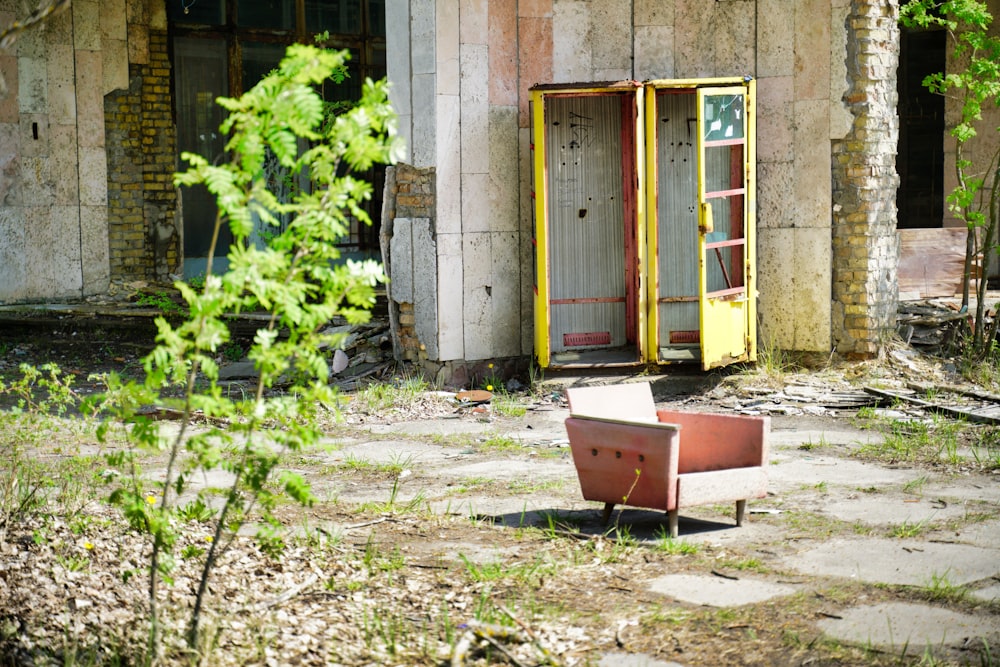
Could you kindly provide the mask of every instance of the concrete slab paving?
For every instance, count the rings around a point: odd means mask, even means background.
[[[903,469],[892,469],[859,461],[841,459],[836,457],[817,455],[800,458],[796,456],[784,454],[774,454],[772,458],[772,464],[768,468],[769,487],[772,491],[779,492],[793,490],[823,482],[852,488],[879,487],[902,484],[918,474],[914,471]]]
[[[460,449],[437,446],[413,441],[390,440],[387,441],[362,442],[345,446],[338,450],[320,458],[320,462],[327,459],[331,464],[342,463],[350,457],[356,460],[377,464],[399,464],[406,467],[446,462],[463,457]]]
[[[652,580],[649,585],[649,590],[672,598],[679,601],[716,607],[734,607],[761,602],[795,593],[798,587],[761,580],[745,579],[728,579],[723,577],[682,574],[671,574]]]
[[[684,667],[680,663],[664,661],[642,654],[632,654],[616,652],[606,654],[602,656],[597,664],[597,667]]]
[[[820,629],[830,637],[853,644],[878,646],[892,653],[905,651],[910,654],[921,654],[928,650],[957,649],[973,638],[985,639],[991,647],[997,645],[1000,638],[1000,621],[996,617],[965,614],[927,605],[907,603],[886,603],[848,609],[840,614],[841,618],[827,618],[819,622]]]
[[[970,591],[970,594],[974,597],[988,602],[995,601],[1000,601],[1000,583],[998,583],[987,587]]]
[[[835,500],[822,504],[821,511],[843,521],[861,523],[874,526],[919,525],[927,526],[953,519],[961,519],[966,513],[964,506],[957,503],[950,504],[903,495],[871,494],[861,494],[853,498]]]
[[[968,523],[955,531],[948,533],[948,538],[957,541],[966,543],[981,547],[995,549],[1000,551],[1000,520],[993,520],[984,522]]]
[[[969,484],[960,485],[946,482],[929,483],[920,489],[921,494],[926,497],[968,501],[981,501],[992,504],[1000,505],[1000,475],[993,475]]]
[[[868,582],[920,586],[927,586],[934,577],[946,577],[951,585],[963,585],[997,575],[1000,571],[1000,551],[966,545],[934,543],[921,540],[862,538],[858,539],[834,539],[785,559],[786,566],[803,574],[844,577]]]
[[[791,429],[789,430],[772,430],[769,435],[769,442],[772,448],[797,448],[803,445],[829,446],[853,448],[869,444],[878,444],[884,442],[883,434],[869,430],[805,430]]]

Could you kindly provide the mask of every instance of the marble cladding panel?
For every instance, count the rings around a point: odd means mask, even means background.
[[[144,65],[149,64],[149,27],[143,23],[132,23],[130,20],[128,32],[128,57],[129,63],[140,65]]]
[[[712,41],[715,76],[732,76],[755,75],[755,7],[753,2],[718,2],[716,6],[716,12],[710,24],[715,33]]]
[[[847,54],[847,32],[844,28],[849,12],[849,0],[841,2],[834,2],[831,12],[830,98],[831,112],[830,135],[831,139],[842,139],[850,132],[854,118],[843,101],[848,91]]]
[[[417,335],[430,359],[438,359],[438,296],[437,247],[433,227],[433,221],[427,218],[415,218],[412,225],[413,267],[415,330]]]
[[[758,310],[760,325],[759,335],[761,347],[775,347],[788,350],[794,349],[795,335],[795,283],[792,258],[795,252],[794,228],[765,228],[758,230],[758,275],[757,284],[759,293]]]
[[[465,358],[464,341],[464,307],[463,300],[464,288],[463,265],[463,235],[455,233],[443,233],[439,231],[437,235],[437,282],[436,287],[438,294],[437,312],[438,328],[438,360],[443,361],[456,360]]]
[[[522,17],[541,18],[551,18],[553,13],[552,5],[554,0],[517,0],[517,7],[518,15]]]
[[[78,119],[76,58],[72,46],[64,44],[56,44],[51,48],[47,66],[47,83],[48,113],[53,124],[76,124]],[[81,77],[86,81],[89,77],[89,73],[81,72]],[[99,118],[103,120],[103,107]],[[99,89],[93,93],[101,94]],[[100,132],[103,134],[103,125]]]
[[[489,211],[489,230],[493,232],[517,231],[519,227],[518,211],[519,207],[520,166],[518,148],[517,108],[513,106],[492,106],[489,111],[489,161],[487,198],[491,205]]]
[[[757,83],[758,116],[757,129],[757,157],[760,162],[787,161],[792,160],[794,155],[794,144],[795,122],[793,102],[793,76],[788,76],[760,78]]]
[[[796,100],[812,100],[816,99],[829,100],[830,92],[829,86],[831,67],[830,59],[831,29],[831,13],[830,0],[801,0],[795,3],[794,60],[795,92]]]
[[[791,294],[795,310],[794,330],[795,334],[793,349],[801,351],[827,352],[832,348],[831,329],[832,242],[830,228],[815,228],[807,229],[795,228],[794,236],[793,272],[794,276],[793,291],[784,293],[786,297]]]
[[[445,95],[460,95],[460,45],[459,0],[436,0],[435,5],[436,19],[436,27],[434,43],[435,53],[435,69],[437,76],[437,93]]]
[[[412,117],[412,142],[410,150],[414,166],[421,167],[434,166],[436,160],[438,123],[436,117],[436,111],[438,99],[435,88],[436,79],[434,73],[418,74],[413,75],[412,98],[412,107],[415,111]]]
[[[488,44],[488,27],[489,17],[488,0],[460,0],[460,7],[461,27],[460,40],[461,44]]]
[[[674,26],[674,0],[633,0],[633,6],[634,22],[636,26]]]
[[[49,120],[47,114],[38,114],[21,114],[19,120],[19,135],[18,150],[20,155],[26,157],[47,157],[50,151],[49,138]]]
[[[17,62],[18,70],[18,109],[20,113],[46,113],[48,109],[48,76],[46,60],[32,57],[19,57]]]
[[[113,40],[127,40],[127,21],[126,2],[123,0],[103,0],[99,3],[100,17],[100,30],[102,41]]]
[[[55,191],[54,195],[56,204],[69,205],[78,203],[80,192],[79,188],[80,182],[76,172],[77,168],[76,158],[78,147],[78,133],[76,125],[50,125],[48,129],[50,147],[50,159],[53,163],[53,170],[60,175],[54,182]]]
[[[80,230],[81,256],[86,259],[82,264],[82,290],[84,295],[100,294],[106,292],[109,286],[110,274],[108,223],[107,206],[80,206]]]
[[[71,7],[73,22],[73,44],[76,49],[98,51],[101,47],[101,11],[99,2],[95,0],[73,0]]]
[[[530,88],[536,84],[553,82],[554,78],[553,67],[553,18],[521,18],[518,23],[518,61],[520,88],[519,95],[519,127],[529,127],[529,114]]]
[[[478,173],[485,174],[489,168],[489,118],[488,47],[483,44],[461,44],[461,169],[463,173]]]
[[[18,121],[18,100],[19,96],[18,89],[18,64],[16,56],[0,54],[0,80],[7,91],[4,95],[0,95],[0,123],[13,123]]]
[[[794,160],[795,174],[794,203],[796,227],[830,227],[832,194],[831,165],[832,158],[829,137],[829,105],[827,100],[807,100],[794,103],[795,128],[794,139],[796,150]]]
[[[5,206],[13,206],[19,203],[18,193],[20,189],[17,185],[20,177],[20,163],[18,150],[20,127],[19,123],[0,122],[0,210]]]
[[[489,233],[492,259],[492,308],[491,321],[493,342],[488,357],[512,357],[520,354],[521,342],[520,276],[519,263],[519,236],[515,231]]]
[[[757,166],[757,223],[758,229],[769,228],[791,228],[796,226],[795,209],[793,195],[795,184],[795,170],[793,161],[784,162],[759,162]]]
[[[491,210],[496,206],[489,195],[490,174],[484,173],[462,173],[462,232],[467,233],[481,233],[490,231]]]
[[[716,36],[713,21],[719,3],[700,0],[675,0],[675,26],[683,26],[683,30],[675,31],[675,74],[681,78],[692,78],[716,76],[714,61],[714,40]]]
[[[554,0],[552,24],[552,76],[549,82],[560,83],[586,82],[593,80],[594,69],[591,36],[591,3],[568,0]],[[528,54],[538,53],[543,44],[526,50]]]
[[[463,261],[463,307],[465,360],[487,359],[493,356],[494,339],[493,306],[492,292],[494,288],[494,278],[492,274],[493,256],[489,233],[466,233],[462,235],[463,245],[462,251]]]
[[[436,193],[437,231],[444,234],[461,233],[461,119],[460,98],[456,95],[437,95],[435,100],[437,105],[435,162],[436,166]]]
[[[80,146],[79,154],[80,203],[84,205],[99,206],[107,204],[107,165],[106,154],[103,147],[86,147]]]
[[[758,47],[756,76],[760,78],[788,76],[793,75],[795,66],[794,41],[793,37],[795,30],[796,13],[789,10],[788,0],[757,0],[757,43]]]
[[[410,7],[410,40],[412,70],[413,74],[430,74],[436,71],[434,8],[435,8],[435,0],[411,0]]]
[[[661,25],[638,25],[635,29],[635,76],[636,80],[664,79],[674,77],[674,27]]]
[[[616,80],[632,78],[633,64],[633,46],[632,9],[631,3],[614,0],[591,0],[590,21],[592,63],[595,69],[619,73],[623,76],[612,77],[594,76],[594,80]]]
[[[50,160],[46,157],[35,157],[20,155],[19,160],[19,174],[18,179],[19,187],[15,195],[16,203],[25,206],[46,207],[55,204],[55,179],[52,173]]]
[[[28,295],[25,289],[26,261],[26,239],[27,233],[23,208],[16,206],[2,206],[0,210],[0,302],[10,302],[24,300]],[[0,202],[3,202],[3,184],[0,182]],[[0,157],[0,168],[4,158]]]
[[[79,220],[80,210],[78,206],[30,206],[24,208],[26,231],[25,240],[26,266],[31,268],[25,274],[25,287],[29,295],[47,298],[61,298],[79,296],[81,288],[81,261],[79,239]]]
[[[396,303],[413,303],[414,298],[413,279],[413,242],[412,233],[413,221],[409,218],[396,218],[392,224],[392,236],[390,241],[389,254],[391,269],[391,282],[390,287],[392,298]]]
[[[77,121],[79,129],[80,146],[93,147],[103,147],[105,142],[103,82],[103,59],[100,51],[76,50],[76,73]]]
[[[516,106],[518,86],[517,75],[517,13],[518,5],[517,0],[492,0],[489,4],[488,27],[489,67],[488,83],[489,89],[489,104],[494,105]]]
[[[115,90],[123,90],[129,87],[128,65],[128,55],[127,40],[107,38],[103,41],[102,58],[103,94],[106,95]]]

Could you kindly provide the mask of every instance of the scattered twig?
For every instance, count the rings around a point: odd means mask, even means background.
[[[257,611],[262,611],[279,605],[298,595],[304,590],[317,582],[319,578],[315,573],[304,581],[282,593],[269,601],[262,602],[257,605]]]
[[[342,527],[342,530],[345,531],[356,529],[373,525],[381,523],[388,521],[391,517],[380,517],[380,518],[364,522],[349,525]]]
[[[727,574],[717,570],[711,570],[711,574],[725,579],[732,580],[739,580],[739,577]]]

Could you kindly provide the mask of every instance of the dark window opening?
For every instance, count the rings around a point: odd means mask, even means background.
[[[942,227],[944,209],[944,154],[944,97],[929,91],[923,84],[924,78],[930,74],[944,71],[946,63],[946,33],[942,30],[911,30],[903,28],[901,32],[898,85],[899,143],[897,157],[897,171],[901,179],[897,193],[898,229]]]
[[[364,78],[380,79],[386,75],[385,40],[385,0],[167,0],[167,7],[174,66],[174,96],[178,135],[178,152],[192,151],[216,160],[222,159],[224,140],[217,132],[223,114],[213,101],[219,96],[238,96],[278,64],[288,44],[313,42],[316,33],[328,33],[324,47],[350,50],[349,79],[339,86],[325,86],[323,92],[328,102],[358,100]],[[185,273],[188,259],[194,260],[193,271],[198,273],[197,258],[205,258],[215,217],[215,205],[208,193],[194,189],[183,193]],[[341,250],[354,256],[378,257],[384,167],[380,166],[358,175],[373,184],[372,198],[363,207],[373,222],[371,227],[353,219],[349,234],[341,240]]]

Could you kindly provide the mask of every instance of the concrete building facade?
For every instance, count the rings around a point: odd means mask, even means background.
[[[495,361],[520,362],[532,355],[535,274],[530,89],[540,84],[746,77],[756,80],[757,287],[760,342],[780,349],[864,357],[875,354],[894,327],[896,307],[897,77],[900,35],[896,0],[380,0],[368,4],[362,15],[385,24],[362,49],[377,64],[382,54],[408,152],[387,186],[382,234],[404,356],[448,373]],[[177,25],[181,0],[74,0],[70,10],[22,36],[0,58],[7,93],[0,101],[0,303],[74,298],[103,292],[112,280],[165,280],[186,270],[184,219],[193,209],[169,182],[179,160],[179,42],[213,32]],[[0,0],[0,25],[18,18],[22,2]],[[232,29],[229,39],[252,39],[257,33]],[[287,33],[309,38],[302,26]]]

